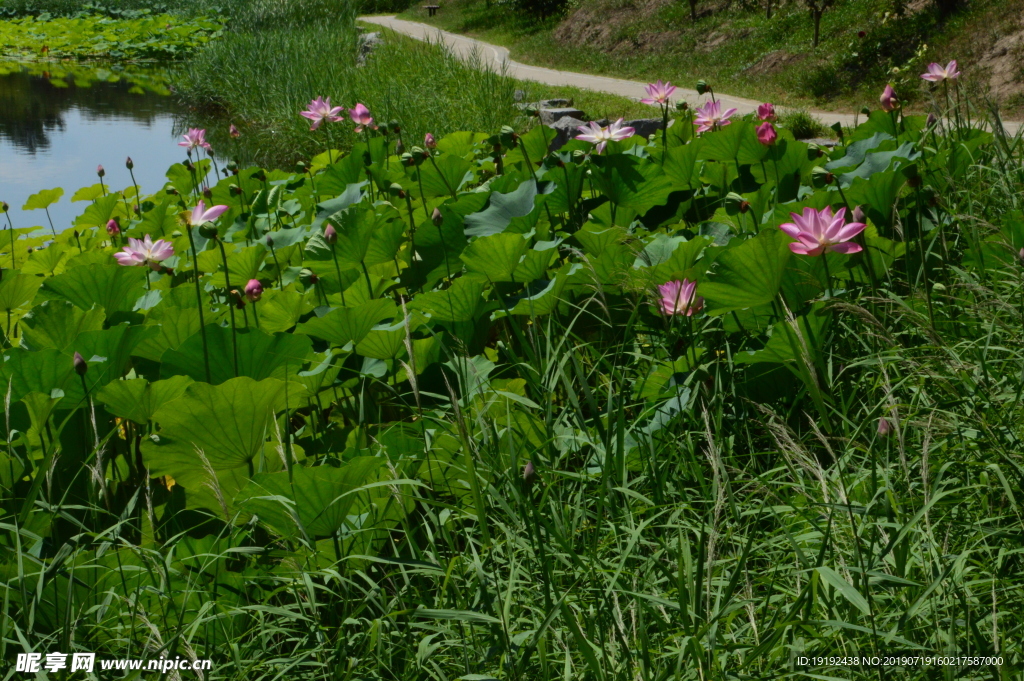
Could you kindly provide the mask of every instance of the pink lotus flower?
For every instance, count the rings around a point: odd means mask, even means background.
[[[355,132],[362,132],[365,128],[373,126],[374,122],[369,110],[366,106],[361,103],[357,103],[355,107],[349,110],[349,114],[351,118],[357,125]]]
[[[229,127],[229,135],[233,138],[238,138],[241,134],[238,128],[232,123]]]
[[[777,118],[774,105],[770,103],[763,103],[758,106],[757,111],[757,116],[761,121],[774,122]]]
[[[756,128],[756,130],[758,141],[765,146],[770,146],[776,142],[777,138],[777,132],[771,122],[766,121]]]
[[[431,133],[426,133],[424,140],[424,146],[428,149],[434,149],[438,146],[434,137]]]
[[[262,285],[258,279],[250,279],[244,288],[245,297],[251,302],[255,302],[259,301],[262,295],[263,291]]]
[[[645,88],[648,97],[640,100],[644,104],[652,105],[656,104],[663,105],[667,105],[671,96],[677,88],[668,82],[663,83],[660,79],[655,83],[648,84]]]
[[[860,252],[863,248],[858,244],[850,241],[867,227],[864,223],[854,222],[844,225],[846,209],[842,207],[834,216],[830,207],[826,207],[819,212],[809,207],[805,207],[802,216],[791,212],[794,223],[781,224],[779,229],[798,241],[789,244],[790,250],[796,254],[815,256],[831,251],[839,253],[850,254]]]
[[[893,426],[888,419],[883,417],[879,419],[877,427],[877,432],[878,436],[884,438],[888,436],[891,432],[893,430]]]
[[[191,128],[187,133],[182,136],[183,140],[177,144],[178,146],[187,148],[190,151],[196,148],[202,148],[209,151],[211,147],[207,142],[205,138],[206,133],[205,129]]]
[[[698,126],[697,131],[699,133],[732,124],[728,119],[737,112],[737,108],[730,108],[723,113],[720,102],[716,101],[709,101],[697,109],[697,115],[694,121]]]
[[[105,171],[102,165],[98,165],[97,168],[97,175],[102,179],[105,175]]]
[[[662,313],[666,315],[681,315],[692,316],[703,308],[704,299],[699,296],[695,296],[696,282],[684,278],[682,281],[674,280],[658,286],[661,297],[660,302]]]
[[[130,245],[123,247],[123,252],[113,254],[119,264],[125,266],[132,266],[147,265],[154,270],[159,270],[161,262],[174,255],[174,250],[172,244],[161,239],[153,242],[148,234],[141,240],[131,238],[127,239]]]
[[[887,84],[880,98],[881,109],[889,113],[899,107],[899,101],[891,84]]]
[[[931,63],[927,68],[927,72],[921,75],[921,79],[936,83],[951,79],[955,80],[961,75],[957,69],[958,65],[956,60],[952,60],[944,67],[937,63]]]
[[[112,217],[108,222],[106,226],[106,230],[109,236],[114,236],[120,233],[120,229],[117,220]]]
[[[307,109],[299,114],[313,122],[310,128],[311,131],[317,130],[324,121],[337,122],[342,118],[338,115],[342,110],[342,106],[331,107],[330,97],[325,98],[319,97],[310,102]]]
[[[203,200],[199,200],[188,219],[190,225],[197,226],[215,220],[230,208],[225,205],[216,205],[206,209],[205,204]]]
[[[593,120],[587,125],[577,127],[581,133],[574,138],[595,144],[597,153],[601,154],[609,141],[621,141],[635,134],[634,127],[623,126],[624,118],[620,119],[606,127],[601,127]]]

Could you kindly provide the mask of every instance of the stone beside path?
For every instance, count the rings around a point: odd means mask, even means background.
[[[533,81],[555,86],[571,86],[619,95],[637,100],[646,96],[644,89],[647,83],[587,74],[563,71],[518,63],[510,58],[508,49],[442,30],[426,24],[399,19],[391,16],[365,16],[358,19],[363,22],[379,25],[416,39],[445,42],[455,54],[464,58],[477,52],[497,68],[506,67],[508,75],[518,79]],[[736,108],[741,115],[754,112],[761,102],[715,92],[716,99],[721,102],[724,108]],[[855,114],[836,112],[811,111],[810,113],[827,126],[838,122],[845,126],[855,126],[859,117]],[[693,90],[680,87],[675,92],[675,99],[683,99],[692,107],[702,105],[706,98]],[[1010,135],[1015,134],[1021,127],[1021,122],[1004,121],[1004,128]],[[567,119],[563,118],[553,121],[553,125]]]

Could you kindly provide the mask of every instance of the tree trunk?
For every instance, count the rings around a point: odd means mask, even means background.
[[[770,20],[772,17],[772,0],[767,0],[766,5],[766,19]]]
[[[697,20],[697,11],[696,13],[697,0],[689,0],[690,11],[691,15],[691,21],[695,23]]]
[[[819,46],[820,32],[820,23],[823,10],[812,10],[814,30],[813,37],[813,47],[815,48]]]

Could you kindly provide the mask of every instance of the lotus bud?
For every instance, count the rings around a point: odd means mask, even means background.
[[[863,106],[860,112],[864,115],[870,115],[871,111],[869,107],[865,106]]]
[[[891,112],[899,107],[899,101],[891,84],[887,84],[879,99],[882,109],[887,112]]]
[[[749,211],[750,207],[749,201],[743,200],[739,205],[739,210],[741,213],[745,213]]]
[[[735,192],[729,192],[724,200],[729,204],[738,207],[745,199],[739,194]]]
[[[331,245],[336,244],[338,235],[335,229],[332,225],[328,224],[323,233],[323,237],[326,242]]]
[[[536,480],[537,476],[534,464],[528,460],[523,469],[522,478],[528,490]]]
[[[699,95],[705,94],[709,90],[707,83],[702,79],[697,82],[696,86],[696,90]]]
[[[267,235],[266,239],[266,243],[268,247],[273,248],[274,244],[274,242],[271,236]]]
[[[105,171],[102,165],[98,165],[97,168],[97,175],[102,179],[105,175]]]
[[[1023,266],[1024,264],[1024,248],[1021,248],[1019,252],[1018,253],[1018,258]]]
[[[245,307],[246,301],[240,292],[236,289],[231,289],[230,294],[237,309],[242,309]]]
[[[218,232],[216,228],[212,223],[208,222],[199,227],[198,231],[201,236],[207,239],[216,239],[218,236]]]
[[[300,271],[299,278],[305,287],[314,286],[319,282],[319,279],[313,271],[307,268],[304,268]]]
[[[115,218],[111,218],[108,222],[106,226],[106,230],[109,236],[114,236],[120,233],[120,229],[117,221]]]
[[[212,199],[212,190],[209,188],[205,188],[202,193],[204,197],[208,200]]]
[[[88,370],[88,367],[86,362],[80,353],[76,352],[75,351],[73,359],[73,364],[75,372],[80,376],[84,377]]]
[[[530,117],[537,117],[540,115],[540,111],[538,107],[531,105],[524,109],[525,114]]]
[[[256,302],[259,301],[263,293],[263,288],[260,281],[257,279],[250,279],[244,288],[245,295],[248,300],[252,302]]]
[[[432,222],[435,226],[440,227],[443,223],[443,216],[438,207],[433,210],[431,218]]]
[[[877,427],[877,432],[878,436],[884,438],[888,436],[892,432],[893,427],[889,420],[883,417],[879,419]]]
[[[132,159],[130,158],[132,157],[127,157],[125,165],[128,170],[132,170],[134,168],[134,164]]]
[[[857,205],[853,210],[852,215],[852,219],[854,223],[866,223],[866,216],[862,207],[863,206]]]
[[[3,213],[7,213],[9,210],[9,204],[5,201],[0,201],[0,210],[1,208]]]
[[[229,135],[233,138],[238,138],[241,134],[238,128],[232,123],[229,127]]]
[[[930,128],[936,125],[938,119],[934,112],[930,112],[926,120],[926,128]]]
[[[239,196],[242,192],[241,188],[236,185],[229,185],[229,193],[233,196]]]
[[[676,102],[675,106],[678,111],[688,111],[689,107],[688,103],[684,100],[681,99]]]
[[[401,132],[401,128],[399,122],[396,120],[391,120],[388,124],[388,128],[390,128],[392,132],[397,133]]]
[[[434,149],[438,146],[434,137],[431,133],[426,133],[424,140],[424,146],[428,149]]]

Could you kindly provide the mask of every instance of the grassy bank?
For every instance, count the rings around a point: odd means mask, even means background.
[[[895,82],[901,95],[923,108],[931,97],[917,76],[928,62],[956,58],[976,76],[972,84],[974,97],[992,96],[1011,115],[1024,115],[1024,49],[1020,49],[1024,6],[1019,0],[976,0],[954,15],[941,16],[930,2],[894,3],[889,0],[840,0],[821,17],[821,44],[814,49],[812,17],[803,3],[774,3],[772,19],[765,18],[765,4],[696,2],[696,22],[691,18],[689,4],[662,0],[593,0],[562,4],[565,14],[542,19],[481,0],[452,0],[433,19],[415,2],[402,16],[510,47],[514,59],[527,63],[640,80],[666,79],[692,87],[699,78],[710,81],[722,92],[791,105],[857,109],[865,105],[874,106],[885,82]],[[905,7],[903,16],[896,15],[895,7]]]

